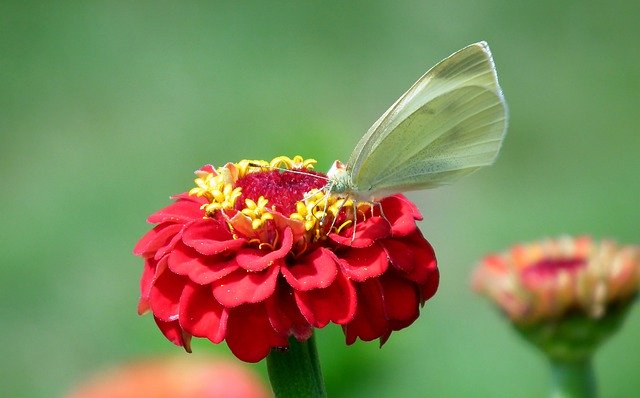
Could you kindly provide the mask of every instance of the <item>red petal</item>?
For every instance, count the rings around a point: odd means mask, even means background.
[[[294,220],[283,215],[277,212],[272,213],[273,217],[273,221],[275,228],[279,231],[283,231],[290,227],[293,235],[293,241],[297,241],[301,239],[306,233],[304,222],[298,220]]]
[[[205,256],[197,252],[193,249],[181,243],[179,243],[168,257],[168,265],[170,270],[180,275],[186,275],[193,281],[199,284],[209,284],[225,276],[238,269],[238,266],[235,258],[228,259],[221,255],[213,256]]]
[[[416,257],[414,251],[414,247],[406,242],[405,240],[395,239],[385,239],[380,242],[384,249],[393,267],[406,273],[410,273],[416,266]]]
[[[416,285],[412,282],[390,273],[386,273],[381,279],[383,291],[383,297],[386,317],[390,322],[392,330],[398,330],[408,326],[419,317],[419,293]]]
[[[224,339],[227,325],[228,311],[221,306],[214,298],[209,288],[191,283],[186,286],[182,293],[180,300],[179,321],[182,328],[194,336],[207,338],[214,343],[219,343]]]
[[[284,231],[282,243],[280,249],[265,253],[265,251],[257,249],[246,248],[239,251],[236,256],[236,259],[239,266],[249,271],[260,271],[272,265],[278,260],[283,258],[291,250],[293,242],[293,235],[290,228],[286,228]]]
[[[177,201],[180,200],[184,200],[195,201],[200,203],[205,202],[206,204],[206,199],[193,195],[191,195],[187,192],[181,192],[183,193],[176,194],[171,196],[170,199]]]
[[[351,321],[355,314],[357,304],[356,297],[356,291],[352,284],[342,273],[338,273],[337,277],[332,285],[324,289],[317,289],[306,291],[294,291],[294,295],[299,309],[309,323],[315,327],[320,328],[326,326],[329,322],[333,322],[337,324],[344,324]]]
[[[273,328],[270,323],[263,304],[256,305],[245,305],[235,308],[230,311],[227,327],[226,340],[227,344],[236,357],[247,362],[257,362],[266,357],[272,347],[286,347],[288,344],[286,336],[279,335]]]
[[[196,250],[200,253],[206,255],[214,255],[229,250],[236,250],[245,244],[245,239],[233,239],[233,237],[225,225],[216,220],[210,219],[203,219],[194,222],[185,229],[182,236],[183,242]]]
[[[420,289],[421,297],[421,302],[423,303],[427,300],[431,298],[437,291],[439,284],[439,271],[437,267],[436,267],[434,262],[429,277],[427,281],[421,285]]]
[[[276,290],[272,296],[265,301],[267,313],[271,324],[274,329],[278,334],[286,336],[292,335],[300,341],[305,341],[312,335],[313,329],[302,315],[295,301],[291,287],[287,285],[283,282],[277,286]]]
[[[358,337],[364,341],[371,341],[384,335],[388,330],[388,324],[386,319],[381,285],[379,279],[375,278],[362,283],[358,284],[357,288],[358,296],[358,307],[357,312],[353,320],[347,324],[343,326],[347,345],[353,344]]]
[[[169,242],[169,243],[157,250],[154,256],[155,259],[158,260],[164,256],[168,253],[170,253],[176,245],[181,240],[182,236],[181,230],[180,232],[173,237]]]
[[[405,242],[411,249],[415,257],[413,269],[405,275],[407,278],[415,282],[420,286],[421,296],[421,303],[432,297],[436,293],[439,283],[439,271],[437,267],[437,262],[433,248],[429,243],[422,235],[418,229],[412,234],[402,239],[404,244]]]
[[[139,256],[152,256],[156,251],[169,243],[173,237],[181,231],[182,225],[165,223],[156,226],[141,238],[136,245],[133,251],[133,254]]]
[[[198,171],[202,171],[206,173],[213,173],[214,175],[218,175],[218,174],[214,167],[210,164],[205,164],[199,169],[194,173],[198,174]]]
[[[393,236],[404,236],[409,234],[416,230],[417,228],[415,220],[422,220],[422,216],[416,206],[403,195],[395,195],[384,198],[380,203],[383,209],[384,215],[391,225],[391,231]]]
[[[248,272],[243,269],[239,269],[223,278],[220,279],[212,285],[214,297],[226,308],[232,308],[245,303],[256,303],[264,300],[273,294],[281,265],[277,264],[263,271],[257,272]]]
[[[185,351],[191,352],[190,342],[191,336],[183,331],[180,327],[177,321],[165,322],[159,319],[154,317],[155,322],[160,330],[167,339],[173,343],[178,346],[184,347]]]
[[[437,274],[437,262],[434,250],[427,240],[426,240],[418,230],[406,237],[406,241],[409,246],[411,246],[415,256],[415,265],[411,272],[408,273],[407,277],[419,284],[427,283],[435,271]]]
[[[305,291],[312,289],[325,288],[332,284],[336,277],[338,270],[336,263],[333,256],[328,249],[321,247],[297,260],[295,264],[282,267],[282,273],[290,286],[297,290]]]
[[[176,223],[185,223],[189,221],[202,218],[204,215],[204,211],[200,209],[202,204],[207,203],[206,199],[194,197],[193,196],[186,200],[182,198],[168,206],[152,214],[147,220],[149,223],[156,224],[167,222]]]
[[[180,296],[185,286],[186,278],[175,274],[171,272],[162,272],[156,279],[151,289],[149,301],[151,309],[155,317],[165,322],[173,321],[178,319],[179,305]]]
[[[367,248],[357,249],[353,248],[340,253],[337,260],[346,276],[355,281],[360,282],[381,275],[387,270],[389,263],[386,252],[377,244]]]
[[[383,217],[371,217],[365,221],[357,224],[355,238],[353,235],[353,228],[348,228],[339,235],[332,232],[329,236],[333,241],[342,245],[358,248],[362,248],[370,246],[377,240],[390,236],[391,230],[389,223]]]
[[[138,305],[138,314],[141,315],[145,313],[149,310],[149,298],[151,289],[156,278],[166,267],[167,258],[163,258],[160,262],[150,258],[145,259],[143,273],[140,282],[140,289],[141,293]]]

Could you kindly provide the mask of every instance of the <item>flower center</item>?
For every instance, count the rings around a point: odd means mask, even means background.
[[[262,195],[268,201],[266,207],[274,210],[286,215],[296,212],[296,203],[303,200],[305,194],[313,189],[321,189],[326,183],[326,179],[324,175],[310,170],[301,171],[273,170],[269,170],[264,172],[250,173],[241,178],[236,182],[235,186],[241,188],[242,194],[235,204],[237,210],[242,210],[245,205],[245,199],[249,199],[257,203]]]
[[[523,278],[534,278],[538,279],[554,278],[557,274],[566,272],[568,273],[572,273],[579,270],[587,265],[586,259],[577,257],[576,258],[558,259],[544,259],[523,270]]]
[[[195,187],[189,191],[190,195],[207,198],[208,202],[202,205],[206,217],[223,217],[227,222],[234,215],[226,211],[236,210],[245,216],[254,231],[262,230],[266,225],[267,231],[273,223],[269,222],[277,214],[303,224],[306,232],[306,240],[311,241],[323,239],[332,231],[338,232],[349,225],[354,225],[358,217],[366,219],[365,212],[359,209],[360,205],[369,203],[354,202],[348,195],[334,194],[324,190],[328,180],[327,175],[313,171],[314,159],[305,159],[300,156],[292,158],[281,156],[269,162],[262,160],[243,160],[237,163],[229,163],[217,169],[208,164],[196,171]]]

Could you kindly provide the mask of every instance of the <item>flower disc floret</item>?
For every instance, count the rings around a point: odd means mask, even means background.
[[[326,190],[326,175],[312,171],[313,159],[277,157],[270,162],[259,160],[245,160],[218,168],[207,165],[196,172],[195,187],[188,192],[174,196],[174,203],[150,216],[148,222],[157,225],[136,244],[134,253],[144,258],[145,264],[141,281],[140,313],[151,312],[159,328],[170,341],[189,350],[191,336],[204,337],[215,343],[225,342],[238,358],[251,362],[261,360],[273,347],[287,347],[290,335],[301,341],[308,339],[314,328],[321,328],[330,323],[342,325],[348,345],[357,339],[386,341],[390,334],[411,324],[419,316],[419,307],[436,292],[439,278],[434,252],[415,224],[422,218],[416,207],[402,195],[385,197],[375,204],[355,203],[349,198],[336,196]]]

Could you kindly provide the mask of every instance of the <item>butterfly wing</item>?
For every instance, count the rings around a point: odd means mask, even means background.
[[[499,86],[491,54],[486,43],[480,42],[462,49],[439,63],[425,74],[378,119],[357,145],[348,163],[353,183],[360,194],[372,196],[433,187],[452,181],[494,161],[500,148],[506,129],[506,105]]]

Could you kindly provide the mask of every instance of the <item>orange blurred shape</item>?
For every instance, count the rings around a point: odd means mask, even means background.
[[[90,379],[79,384],[73,391],[66,395],[67,398],[213,398],[263,398],[272,397],[267,386],[247,368],[237,363],[223,360],[205,360],[191,357],[186,359],[158,358],[132,362],[97,374]]]

